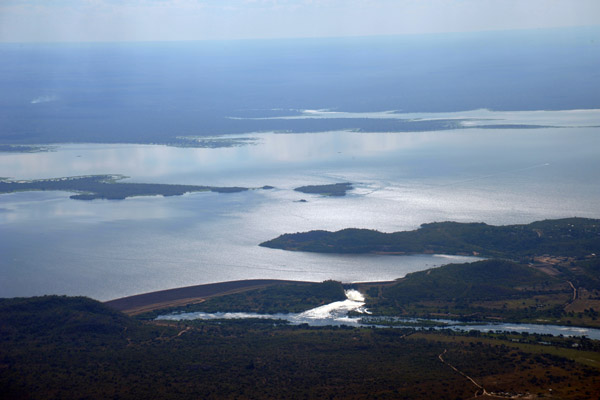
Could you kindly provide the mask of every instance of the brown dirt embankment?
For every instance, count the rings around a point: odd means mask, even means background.
[[[207,298],[262,288],[273,285],[306,283],[308,282],[280,280],[260,279],[262,280],[244,280],[224,282],[192,286],[165,290],[130,296],[104,302],[104,304],[129,315],[135,315],[164,308],[178,306],[202,302]]]

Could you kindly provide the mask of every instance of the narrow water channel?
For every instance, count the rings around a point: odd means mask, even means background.
[[[252,318],[283,320],[295,325],[306,324],[313,326],[371,326],[380,327],[391,326],[383,322],[390,322],[390,317],[379,318],[370,316],[368,310],[364,308],[364,297],[360,292],[350,289],[345,292],[347,299],[320,306],[300,313],[278,314],[264,314],[240,312],[226,312],[208,313],[202,312],[176,313],[161,315],[155,319],[160,320],[197,320],[242,319]],[[432,320],[420,320],[408,318],[393,318],[394,327],[407,327],[401,323],[407,323],[411,327],[418,329],[425,329],[432,326],[430,322],[437,324],[435,328],[446,328],[464,331],[469,331],[473,330],[482,332],[499,331],[559,336],[585,336],[591,339],[600,340],[600,329],[569,326],[534,324],[504,323],[473,323],[465,324],[459,321],[438,319]],[[351,311],[357,312],[365,316],[348,316]],[[423,321],[423,325],[419,326],[419,321]]]

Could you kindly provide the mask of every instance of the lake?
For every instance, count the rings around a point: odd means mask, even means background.
[[[411,118],[459,118],[464,126],[458,129],[411,132],[372,132],[336,131],[298,134],[266,132],[216,137],[210,147],[176,147],[128,144],[58,144],[52,151],[35,153],[0,153],[0,176],[18,180],[98,174],[124,174],[133,182],[153,182],[258,188],[270,184],[276,189],[227,194],[195,193],[172,197],[142,197],[114,201],[102,200],[86,201],[72,200],[65,192],[26,192],[0,195],[0,297],[52,294],[84,295],[103,300],[157,290],[229,280],[263,278],[317,281],[334,279],[346,282],[392,280],[412,272],[448,263],[469,261],[468,257],[433,255],[403,256],[360,255],[331,255],[289,252],[259,247],[259,243],[285,233],[319,229],[333,230],[354,227],[391,231],[415,229],[422,223],[447,220],[501,224],[527,223],[541,219],[577,216],[600,218],[600,134],[600,112],[595,110],[566,114],[499,114],[483,110],[462,115],[418,115]],[[356,188],[343,197],[325,197],[295,192],[297,186],[351,181]],[[484,118],[505,121],[493,127],[477,126]],[[521,129],[523,124],[554,126]]]
[[[600,53],[600,27],[558,29],[341,38],[219,41],[104,43],[0,43],[0,144],[81,143],[170,143],[178,136],[237,134],[259,131],[311,132],[357,128],[370,131],[423,130],[423,125],[446,126],[440,122],[401,124],[396,121],[370,119],[365,113],[398,110],[406,113],[459,112],[484,108],[497,111],[600,109],[600,77],[597,72]],[[363,116],[347,122],[345,113],[323,121],[300,119],[247,119],[296,115],[304,109],[356,112]]]

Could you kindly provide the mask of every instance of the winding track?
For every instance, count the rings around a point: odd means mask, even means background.
[[[519,394],[513,395],[502,393],[488,392],[483,386],[478,383],[471,377],[467,375],[461,371],[451,364],[444,360],[443,355],[447,352],[446,348],[442,353],[438,355],[439,360],[446,365],[467,379],[477,387],[477,389],[472,398],[473,399],[480,397],[484,397],[500,399],[526,399],[531,397],[527,394]]]

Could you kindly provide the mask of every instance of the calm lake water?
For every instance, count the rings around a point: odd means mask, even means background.
[[[600,113],[598,61],[600,54],[600,28],[588,28],[363,38],[140,43],[0,44],[0,144],[97,143],[131,143],[125,144],[59,144],[49,153],[0,153],[0,178],[33,179],[95,174],[124,174],[132,181],[247,187],[276,186],[272,189],[231,194],[199,193],[169,198],[151,197],[112,201],[75,201],[62,192],[0,194],[0,296],[25,296],[45,294],[81,294],[103,300],[160,289],[244,278],[359,281],[396,279],[410,272],[465,258],[436,256],[346,256],[293,253],[257,247],[258,243],[287,232],[358,227],[391,231],[413,229],[426,222],[449,220],[505,224],[571,216],[600,217]],[[296,186],[351,181],[356,188],[344,198],[327,198],[293,192]],[[194,143],[218,148],[180,148],[132,143]]]
[[[467,261],[467,257],[429,256],[325,255],[288,252],[258,247],[259,243],[284,233],[320,229],[334,230],[350,227],[370,228],[386,231],[415,229],[422,223],[447,220],[501,224],[528,223],[535,220],[575,216],[600,218],[600,130],[599,111],[591,111],[580,126],[535,129],[475,128],[424,132],[362,133],[343,131],[300,134],[261,133],[241,135],[250,144],[233,147],[207,148],[183,148],[149,145],[65,144],[43,153],[0,153],[0,176],[16,179],[33,179],[95,174],[124,174],[130,181],[248,187],[275,186],[274,190],[256,190],[232,194],[198,193],[175,197],[143,197],[117,201],[76,201],[63,192],[28,192],[0,195],[0,297],[52,294],[84,295],[103,300],[161,289],[246,278],[271,278],[321,281],[330,278],[347,282],[397,279],[409,272],[449,263]],[[349,181],[356,186],[346,197],[331,198],[293,192],[293,188],[308,184],[322,184]]]

